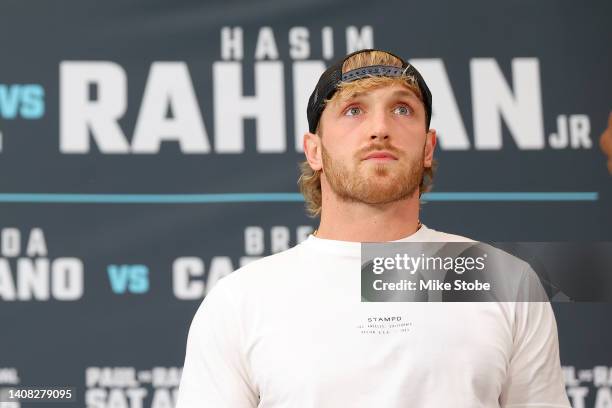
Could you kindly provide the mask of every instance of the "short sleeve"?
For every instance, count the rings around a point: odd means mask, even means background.
[[[248,368],[241,345],[242,339],[240,321],[226,287],[225,278],[220,280],[206,297],[196,313],[189,330],[185,361],[180,384],[176,408],[206,408],[210,407],[239,408],[257,407],[258,397],[249,379]]]
[[[500,404],[501,408],[538,407],[548,408],[559,407],[571,407],[566,394],[560,361],[557,328],[553,311],[549,302],[516,302],[516,307],[513,348],[506,379],[500,398]]]

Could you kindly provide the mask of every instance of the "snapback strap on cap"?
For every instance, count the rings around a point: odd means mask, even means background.
[[[382,65],[372,65],[374,66],[369,66],[355,69],[342,74],[342,82],[349,82],[360,79],[364,78],[370,75],[377,76],[398,77],[403,75],[406,71],[406,67],[402,68],[394,66]]]

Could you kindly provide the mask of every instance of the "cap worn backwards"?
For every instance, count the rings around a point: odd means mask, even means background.
[[[406,76],[411,76],[415,78],[423,99],[425,109],[427,129],[429,129],[431,120],[432,102],[432,95],[423,78],[414,66],[410,64],[400,57],[388,51],[372,49],[364,49],[349,54],[329,67],[321,76],[316,86],[309,99],[307,110],[307,115],[310,133],[315,133],[319,121],[322,113],[325,107],[325,101],[330,99],[338,89],[339,84],[353,81],[371,76],[399,77]],[[358,53],[377,51],[386,53],[395,57],[402,62],[402,67],[383,65],[377,65],[367,66],[351,70],[342,74],[342,68],[345,61]]]

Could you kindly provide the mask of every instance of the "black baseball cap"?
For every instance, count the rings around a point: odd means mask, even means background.
[[[350,82],[370,76],[384,76],[393,77],[410,76],[414,77],[421,92],[425,109],[427,129],[429,129],[431,120],[432,102],[432,95],[423,78],[414,66],[405,61],[404,59],[390,52],[384,50],[368,49],[363,49],[347,55],[329,67],[321,76],[316,86],[309,99],[307,110],[307,115],[310,133],[315,133],[319,121],[322,113],[325,107],[324,101],[330,99],[337,90],[339,84],[345,82]],[[402,63],[402,67],[383,65],[376,65],[363,67],[342,73],[342,66],[347,59],[357,54],[372,51],[377,51],[389,54],[399,59]]]

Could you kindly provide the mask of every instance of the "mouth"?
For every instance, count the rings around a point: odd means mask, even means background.
[[[377,152],[372,152],[367,155],[363,158],[363,160],[379,162],[383,162],[396,161],[397,157],[391,153],[386,151],[375,151]]]

